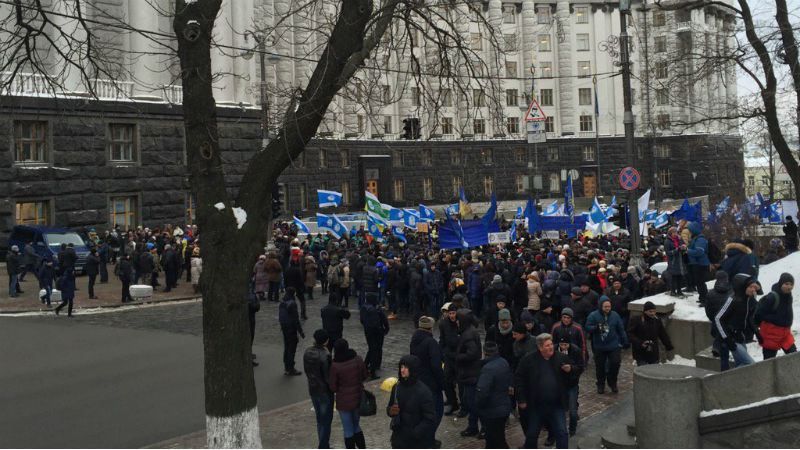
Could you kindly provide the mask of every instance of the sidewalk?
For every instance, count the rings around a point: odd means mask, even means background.
[[[99,275],[95,287],[95,295],[99,299],[88,299],[88,276],[76,276],[76,284],[78,288],[74,302],[74,313],[79,314],[82,309],[124,306],[134,304],[157,303],[199,298],[199,295],[195,294],[190,283],[186,282],[184,273],[182,278],[178,282],[178,287],[167,293],[155,291],[153,297],[142,301],[137,301],[130,303],[121,304],[121,284],[117,277],[113,275],[114,266],[109,264],[109,283],[99,283]],[[42,304],[38,297],[39,289],[36,277],[32,274],[26,274],[24,282],[20,283],[23,293],[16,298],[10,298],[8,293],[7,277],[3,276],[3,282],[0,288],[0,314],[5,314],[48,311],[57,306],[59,302],[53,302],[51,309]],[[162,272],[159,277],[159,282],[163,285],[165,280]],[[0,265],[0,271],[5,272],[5,263]]]

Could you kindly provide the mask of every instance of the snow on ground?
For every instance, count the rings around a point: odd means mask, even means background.
[[[708,411],[700,411],[700,417],[708,417],[751,408],[764,405],[775,403],[789,399],[800,398],[800,393],[777,397],[770,397],[760,401],[747,404],[726,409],[716,409]]]
[[[694,359],[690,359],[684,358],[679,355],[674,355],[673,359],[671,360],[666,361],[666,364],[680,365],[685,366],[696,367],[696,362]]]

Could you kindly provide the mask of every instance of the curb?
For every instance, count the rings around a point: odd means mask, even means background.
[[[149,305],[190,300],[201,300],[203,297],[195,296],[184,296],[180,297],[154,300],[148,300],[139,302],[119,303],[101,305],[86,307],[88,306],[77,306],[72,309],[77,312],[77,311],[93,309],[107,309],[125,307],[130,306]],[[53,309],[40,309],[0,310],[0,316],[19,314],[45,312],[51,312]]]

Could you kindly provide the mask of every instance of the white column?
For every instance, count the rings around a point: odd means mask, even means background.
[[[214,31],[214,40],[219,46],[211,49],[211,62],[213,82],[213,94],[215,101],[218,105],[222,105],[226,104],[230,105],[235,104],[235,88],[232,75],[234,72],[233,54],[237,52],[230,47],[234,47],[231,10],[231,2],[234,0],[224,0],[221,5],[220,12],[215,22]]]
[[[489,18],[490,32],[494,37],[500,47],[499,49],[490,44],[488,53],[490,58],[487,62],[490,78],[487,95],[487,104],[490,120],[487,120],[487,128],[486,133],[488,136],[505,133],[504,120],[504,108],[503,106],[505,101],[502,83],[499,78],[504,71],[500,69],[504,64],[505,57],[504,50],[505,41],[502,27],[503,23],[502,1],[498,0],[489,0]]]
[[[276,54],[285,55],[279,58],[277,62],[274,66],[274,70],[276,75],[276,89],[273,95],[271,95],[271,103],[275,106],[274,110],[281,123],[289,102],[291,98],[292,90],[294,86],[294,66],[292,58],[293,54],[293,42],[294,40],[292,28],[284,21],[279,25],[275,26],[272,36],[274,42],[273,46]],[[273,25],[277,23],[288,16],[290,11],[291,0],[274,0],[274,12]]]
[[[51,19],[59,29],[49,29],[49,34],[61,52],[67,55],[74,62],[82,67],[86,67],[86,32],[77,20],[64,16],[76,16],[75,6],[76,0],[61,0],[53,5],[54,11],[62,15],[52,15]],[[63,93],[87,93],[82,75],[78,69],[64,59],[63,55],[57,55],[53,74],[63,86]],[[71,51],[70,47],[76,50]]]
[[[258,87],[259,80],[255,72],[251,72],[252,61],[259,61],[260,55],[256,52],[250,61],[241,56],[245,49],[258,48],[258,44],[256,40],[245,34],[253,30],[253,5],[252,0],[231,0],[230,5],[232,9],[232,37],[234,45],[237,49],[229,51],[235,55],[233,59],[234,75],[232,81],[235,87],[234,102],[246,105],[253,105],[258,97]]]
[[[572,45],[571,18],[569,0],[558,0],[556,14],[558,21],[554,38],[558,52],[558,81],[559,93],[559,119],[562,135],[569,134],[575,134],[577,118],[575,112],[576,106],[573,77],[575,64],[572,52]],[[557,29],[560,23],[561,30]]]
[[[457,130],[460,135],[473,135],[474,133],[471,121],[472,115],[470,111],[470,103],[468,97],[459,93],[459,89],[454,87],[452,95],[457,97],[454,100],[458,106]],[[467,46],[471,46],[470,32],[469,28],[471,11],[465,2],[458,2],[456,8],[456,16],[453,18],[456,22],[456,29],[463,45]],[[458,82],[466,92],[467,95],[471,95],[471,82],[466,62],[462,61],[457,70],[458,74]]]
[[[522,77],[529,73],[529,67],[535,61],[536,37],[536,31],[537,21],[534,0],[523,0],[522,9],[522,46],[521,50],[522,58],[521,62],[522,66],[518,68],[518,72]]]
[[[162,96],[161,87],[169,81],[165,79],[166,67],[162,61],[164,57],[156,53],[163,53],[164,48],[154,42],[160,39],[152,35],[135,32],[130,33],[128,42],[129,48],[130,74],[133,85],[133,97],[142,99],[155,100],[160,100]],[[132,28],[146,32],[158,32],[159,13],[151,2],[142,2],[134,0],[128,0],[127,10],[129,23]],[[156,2],[159,7],[167,5],[160,5]]]

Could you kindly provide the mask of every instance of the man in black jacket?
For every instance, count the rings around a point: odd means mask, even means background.
[[[545,332],[536,337],[538,351],[527,355],[520,362],[514,377],[515,393],[520,411],[529,408],[528,429],[525,441],[524,448],[536,448],[541,428],[545,424],[555,438],[557,448],[568,448],[568,437],[565,420],[565,414],[568,402],[566,383],[566,376],[572,369],[569,358],[555,351],[552,336]]]
[[[715,316],[713,324],[719,336],[722,343],[720,350],[721,370],[727,370],[729,365],[728,357],[729,352],[733,355],[736,367],[752,364],[754,360],[749,355],[746,348],[747,337],[756,334],[757,329],[754,320],[756,303],[754,295],[762,293],[760,283],[752,276],[741,272],[733,278],[733,296],[727,299]]]
[[[705,307],[705,312],[708,319],[713,324],[715,317],[727,300],[733,295],[728,275],[725,271],[717,270],[715,277],[715,284],[712,290],[708,292]],[[711,334],[714,339],[712,347],[712,352],[715,356],[719,356],[721,342],[716,326],[711,326]]]
[[[443,353],[444,365],[444,389],[447,405],[445,415],[453,415],[459,408],[458,398],[456,394],[456,355],[459,337],[458,325],[456,316],[457,312],[457,307],[451,303],[444,317],[439,320],[439,344]]]
[[[389,333],[389,323],[387,317],[382,308],[377,305],[379,299],[378,295],[367,295],[366,302],[360,309],[360,320],[363,327],[368,348],[365,360],[365,363],[370,374],[370,379],[375,379],[379,378],[378,373],[382,364],[382,357],[384,337]]]
[[[391,438],[392,448],[434,448],[435,439],[436,421],[434,403],[430,391],[426,385],[418,380],[420,361],[416,356],[406,355],[399,361],[398,381],[392,389],[387,407],[387,414],[391,418],[390,427],[392,431]]]
[[[468,414],[468,427],[460,433],[464,437],[475,436],[479,434],[478,423],[478,412],[475,406],[476,385],[481,367],[481,343],[480,336],[475,327],[475,319],[469,309],[461,309],[456,312],[460,334],[456,352],[457,380],[460,387],[463,391],[461,415]]]
[[[177,252],[173,249],[170,244],[165,245],[162,257],[162,264],[165,274],[165,287],[164,292],[168,292],[177,286],[178,275],[182,262]]]
[[[327,347],[330,352],[335,342],[343,337],[343,322],[351,317],[351,312],[346,308],[340,306],[341,301],[340,290],[335,287],[331,287],[329,294],[329,303],[321,309],[322,328],[326,331],[329,339]]]
[[[661,321],[657,316],[656,312],[656,308],[653,302],[647,300],[643,307],[643,313],[640,317],[633,319],[629,322],[628,329],[629,342],[631,343],[633,357],[637,364],[639,366],[659,363],[660,359],[658,342],[660,339],[668,352],[672,351],[673,347],[669,336]]]
[[[500,356],[504,358],[510,365],[514,363],[513,341],[512,331],[513,327],[513,323],[511,319],[511,312],[507,309],[501,309],[498,314],[498,321],[487,330],[485,341],[494,341],[498,346]]]
[[[302,375],[295,368],[295,354],[299,341],[298,336],[305,338],[301,323],[295,298],[296,293],[293,288],[287,286],[285,294],[279,305],[279,321],[283,335],[284,345],[283,359],[285,370],[285,375],[292,376]]]
[[[410,354],[417,357],[420,362],[418,377],[419,381],[423,383],[428,387],[432,394],[435,407],[436,417],[436,426],[437,430],[444,412],[444,404],[442,395],[442,391],[444,386],[444,373],[442,367],[442,360],[441,349],[433,336],[433,328],[435,321],[432,317],[423,316],[418,320],[419,327],[412,336],[410,344]]]
[[[505,436],[505,425],[512,408],[509,392],[512,381],[512,375],[510,367],[507,361],[499,355],[497,344],[493,341],[487,341],[484,346],[484,353],[485,357],[476,387],[476,407],[480,412],[480,416],[486,435],[486,449],[497,449],[508,448]]]
[[[783,227],[783,231],[785,234],[785,246],[788,254],[798,250],[798,227],[794,222],[792,216],[786,216],[786,223]]]
[[[585,367],[585,360],[581,348],[572,343],[568,336],[562,336],[558,344],[558,352],[568,358],[571,369],[569,372],[564,374],[567,393],[569,413],[569,436],[573,436],[576,434],[577,424],[579,419],[578,414],[579,379]]]
[[[6,266],[9,277],[9,297],[17,297],[18,293],[22,293],[18,287],[18,279],[21,268],[21,262],[22,260],[20,255],[18,246],[13,245],[6,257]]]
[[[307,377],[309,393],[314,409],[316,417],[318,437],[318,448],[323,449],[331,448],[330,443],[331,427],[333,416],[334,397],[328,384],[331,361],[331,357],[327,347],[329,347],[329,337],[325,330],[321,329],[314,332],[314,345],[306,350],[303,357],[304,370]]]
[[[777,283],[772,286],[771,292],[761,298],[756,310],[753,322],[759,326],[763,356],[765,360],[775,357],[780,349],[786,354],[797,352],[791,328],[793,321],[792,292],[794,285],[794,277],[788,273],[782,273]]]

